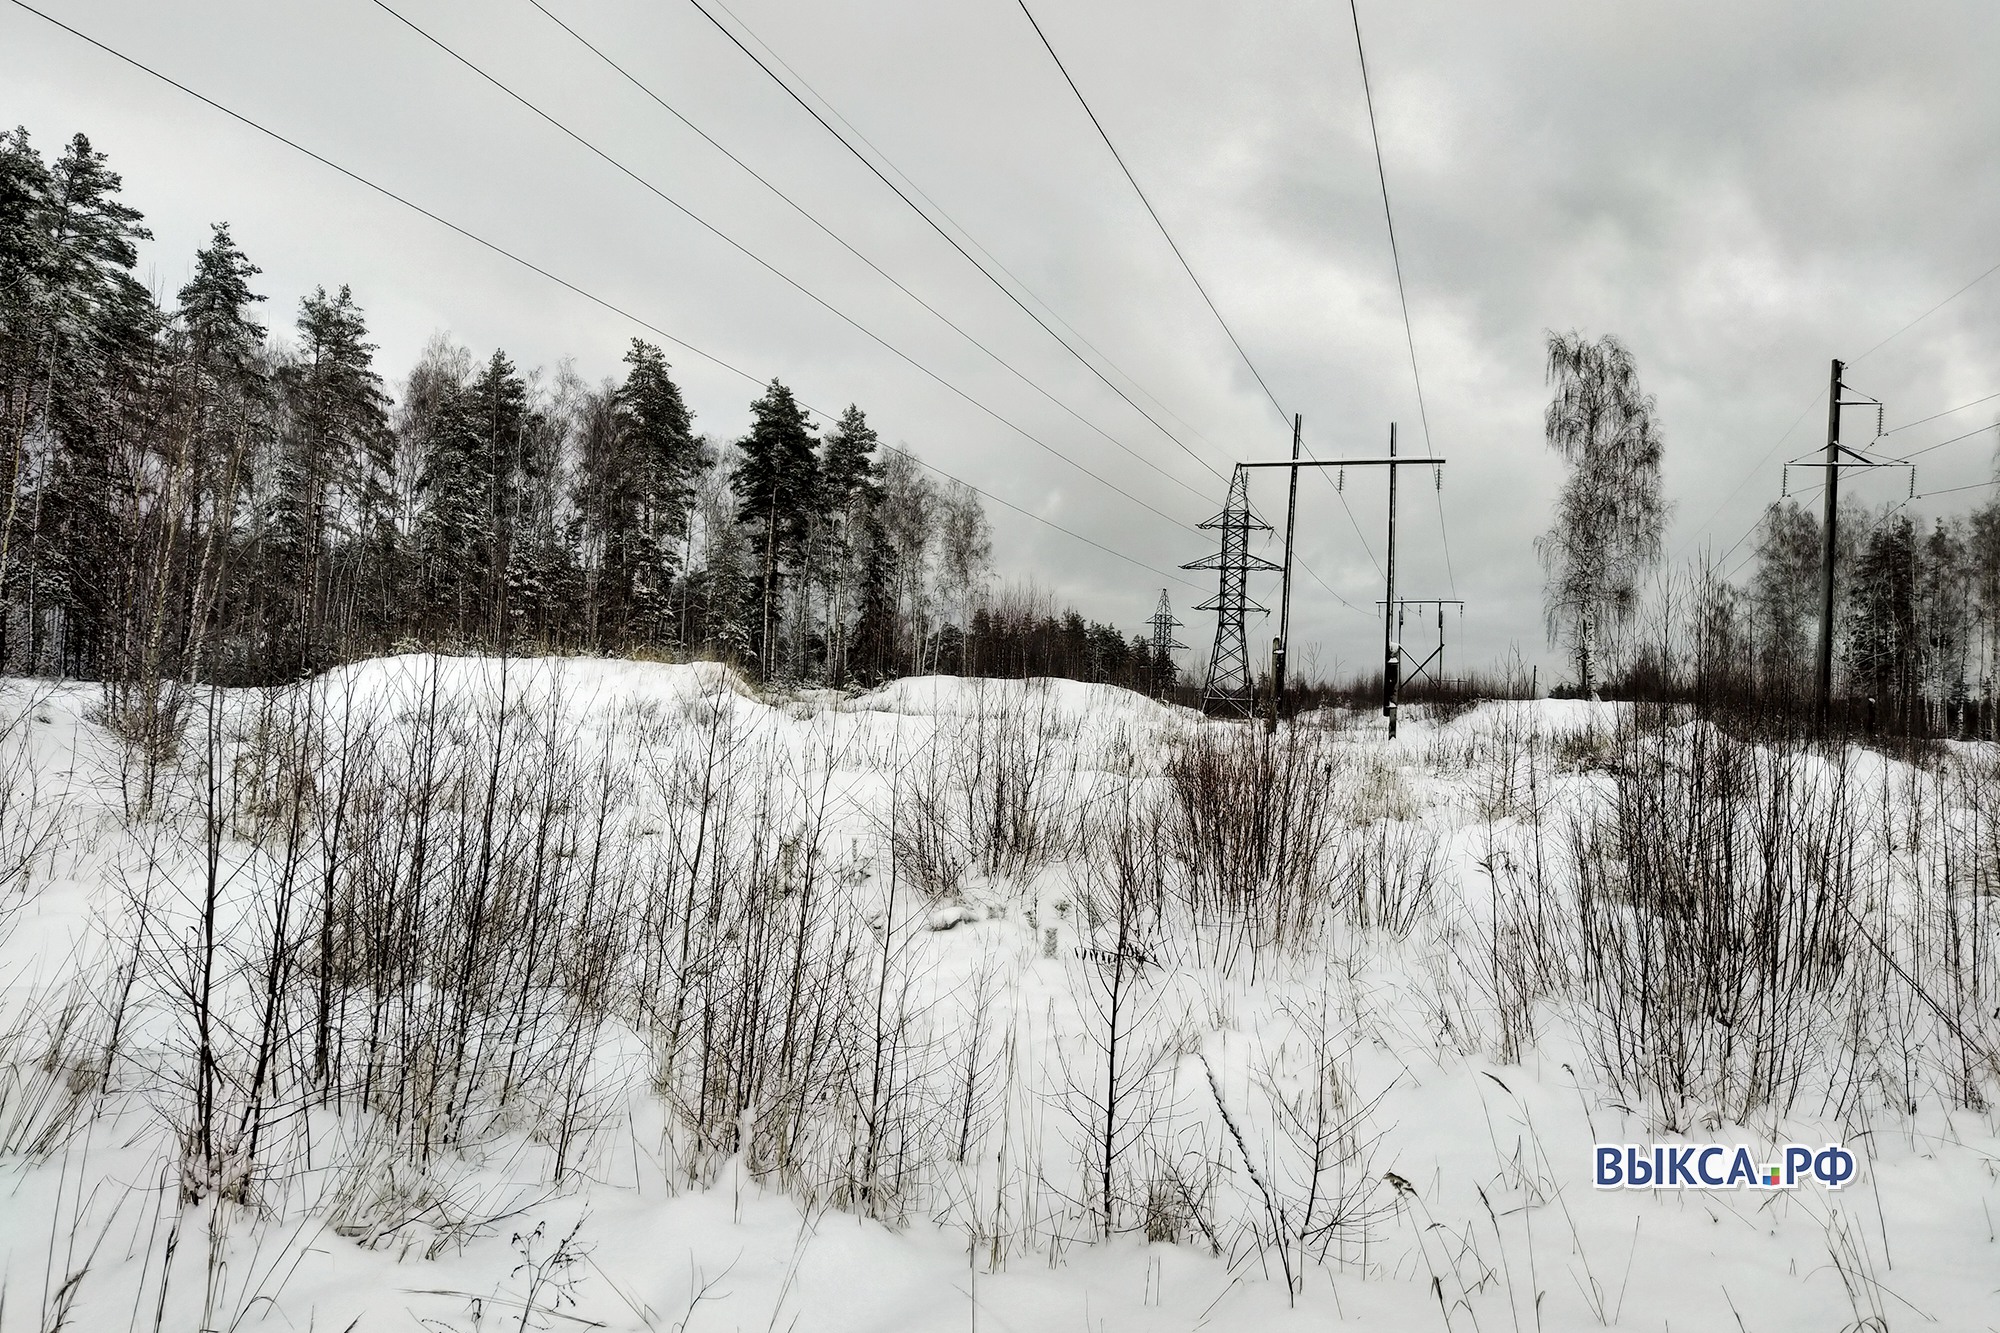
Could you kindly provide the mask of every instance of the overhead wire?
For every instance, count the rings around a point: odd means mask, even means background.
[[[432,210],[358,172],[331,159],[259,121],[208,96],[152,66],[76,28],[22,0],[8,2],[73,37],[334,172],[506,260],[758,387],[766,382],[762,378],[670,332],[655,323]],[[1192,588],[1199,586],[1071,529],[941,469],[904,449],[884,444],[884,448],[905,455],[930,472],[961,485],[1015,513],[1148,572]],[[826,422],[834,419],[829,414],[806,403],[807,409]]]
[[[1995,392],[1934,414],[1891,428],[1882,433],[1885,437],[1956,413],[1987,402],[2000,398],[2000,392]]]
[[[379,9],[499,91],[787,285],[955,395],[1046,452],[1152,514],[1178,527],[1186,523],[1164,512],[1068,456],[918,360],[740,242],[498,78],[382,0],[370,0]]]
[[[1676,559],[1707,531],[1716,518],[1778,451],[1816,405],[1825,399],[1823,388],[1808,402],[1785,432],[1752,466],[1703,522],[1700,528],[1674,552]],[[1877,343],[1847,365],[1858,365],[1995,274],[2000,272],[2000,263],[1996,263]],[[2000,396],[1996,394],[1936,415],[1942,416]]]
[[[2000,263],[1996,263],[1972,279],[1948,296],[1864,352],[1853,364],[1858,364],[1889,344],[1993,275],[2000,272]]]
[[[740,30],[820,104],[824,110],[876,156],[882,166],[895,175],[939,217],[947,223],[970,245],[1082,345],[1094,354],[1165,415],[1212,449],[1223,452],[1197,428],[1181,417],[1058,312],[926,191],[844,115],[734,10],[723,0],[708,0],[711,5],[728,15]]]
[[[882,165],[893,174],[995,268],[1039,306],[1056,323],[1125,380],[1135,390],[1195,438],[1219,454],[1223,452],[1197,428],[1188,423],[1053,308],[919,184],[897,166],[879,146],[849,120],[792,65],[723,0],[710,0],[714,7],[726,15],[808,94],[818,101],[822,109],[872,152]]]
[[[1885,462],[1905,462],[1946,446],[1974,438],[1990,431],[2000,430],[2000,423],[1993,423],[1910,452],[1895,460],[1885,460]],[[1926,423],[1993,399],[2000,398],[2000,394],[1994,394],[1908,423],[1884,432],[1882,438],[1902,430]],[[1725,553],[1724,559],[1755,532],[1763,517],[1761,513],[1736,540]],[[1974,487],[1955,487],[1944,490],[1924,492],[1910,498],[1920,499],[1930,495],[1948,494],[1959,490],[1974,489]],[[1822,486],[1816,485],[1793,494],[1792,498],[1799,498],[1817,492]],[[1746,476],[1743,483],[1739,483],[1737,491],[1750,479]],[[1676,555],[1686,550],[1685,542]],[[1775,453],[1778,446],[1774,446],[1770,453]],[[1778,442],[1782,444],[1784,436]],[[1716,510],[1719,514],[1721,506]],[[1736,493],[1732,491],[1731,498]],[[1798,422],[1794,422],[1795,429]],[[1723,505],[1727,504],[1726,498]],[[1820,397],[1824,397],[1823,392]]]
[[[1019,7],[1112,156],[1198,293],[1281,418],[1288,424],[1290,419],[1193,269],[1087,100],[1024,0],[1016,0]]]
[[[1293,416],[1287,412],[1215,303],[1117,147],[1025,0],[1017,0],[1018,6],[1070,90],[1199,295],[1285,426],[1293,425]],[[1339,487],[1333,489],[1360,543],[1379,573],[1382,568]],[[1319,461],[1302,442],[1302,452],[1314,463]],[[1352,608],[1353,604],[1334,594],[1343,604]],[[1324,588],[1328,586],[1315,574],[1311,575]],[[1333,486],[1332,478],[1324,478],[1329,486]]]
[[[787,74],[824,106],[827,114],[840,122],[854,138],[864,144],[881,159],[883,165],[900,177],[913,193],[922,198],[932,209],[955,229],[963,235],[967,244],[980,251],[1000,272],[1005,274],[1033,299],[1047,310],[1051,318],[1064,325],[1076,337],[1078,341],[1102,359],[1122,376],[1132,381],[1134,389],[1154,402],[1164,414],[1174,418],[1198,438],[1203,438],[1183,421],[1164,403],[1155,395],[1149,393],[1135,379],[1118,367],[1116,363],[1065,321],[1047,303],[1035,295],[1032,290],[1016,276],[968,231],[902,171],[855,127],[842,116],[837,109],[813,88],[809,81],[784,60],[782,56],[756,35],[752,29],[721,0],[709,0],[714,7],[729,15],[736,24],[771,57],[772,61],[784,68]],[[765,61],[749,48],[740,37],[726,25],[720,22],[700,0],[690,0],[704,17],[756,64],[768,76],[824,128],[831,134],[854,156],[898,196],[906,206],[919,215],[929,225],[936,230],[991,281],[1025,310],[1025,306],[1016,295],[1003,284],[962,246],[940,226],[924,209],[919,207],[904,191],[888,178],[881,168],[865,154],[855,147],[853,142],[830,122],[789,83],[778,75]],[[1298,564],[1318,585],[1343,606],[1360,614],[1367,614],[1336,592],[1308,565],[1301,559]],[[1349,510],[1348,517],[1370,558],[1374,560],[1372,551]],[[1068,343],[1043,323],[1043,328],[1054,336],[1070,350],[1072,355],[1078,355],[1073,348],[1068,348]],[[1082,361],[1098,375],[1101,380],[1105,378],[1097,368],[1079,356]],[[1159,427],[1185,449],[1186,445],[1161,427]],[[1032,310],[1027,312],[1038,323],[1042,323]],[[1133,404],[1134,407],[1151,420],[1151,415]],[[1208,469],[1220,479],[1220,474]],[[1252,365],[1253,375],[1258,373]],[[1343,509],[1347,507],[1343,496]],[[1113,385],[1114,392],[1118,392],[1117,387]],[[1126,396],[1120,391],[1121,398]],[[1156,427],[1160,424],[1154,420]]]
[[[890,179],[876,163],[863,153],[838,129],[795,89],[786,80],[782,78],[733,31],[719,20],[701,0],[690,0],[696,9],[746,56],[752,60],[772,81],[776,83],[804,110],[829,133],[833,135],[846,149],[886,186],[901,199],[904,204],[917,214],[964,257],[983,273],[994,285],[998,287],[1040,326],[1066,348],[1074,356],[1116,393],[1144,416],[1192,457],[1203,464],[1218,480],[1222,479],[1221,474],[1217,472],[1203,460],[1190,448],[1149,413],[1135,402],[1120,389],[1093,364],[1088,359],[1083,357],[1032,310],[1015,293],[999,280],[953,236],[942,227],[938,223],[928,212],[916,204],[903,189]],[[1300,567],[1317,583],[1339,602],[1351,610],[1360,611],[1353,604],[1333,590],[1321,577],[1302,561],[1299,561]],[[770,53],[773,59],[779,63],[784,64],[781,57],[760,39],[756,39],[754,33],[731,11],[719,0],[711,0],[715,7],[729,13],[731,17],[754,39]],[[910,181],[906,174],[895,168],[893,162],[889,162],[886,156],[881,154],[879,149],[874,149],[878,156],[882,156],[885,163],[908,183],[911,185],[911,189],[917,193],[922,194],[921,190]],[[1374,559],[1373,554],[1353,517],[1350,509],[1348,515],[1350,523],[1354,525],[1357,537],[1361,540],[1364,548],[1369,554],[1372,562]],[[803,86],[812,91],[811,86],[788,65],[785,65],[786,70]],[[992,255],[966,232],[966,240],[977,247],[991,259]],[[841,120],[843,125],[847,125],[845,119],[840,117],[838,112],[828,102],[827,107],[828,113]],[[1153,395],[1146,393],[1147,397],[1152,398],[1168,415],[1172,415],[1171,411]],[[856,138],[866,143],[866,139],[857,131],[853,131]],[[930,200],[929,196],[925,195],[926,202],[931,203],[933,208],[937,207],[934,201]],[[938,212],[950,221],[949,215],[940,208]],[[1144,394],[1145,390],[1134,381],[1135,388]],[[964,229],[954,221],[952,225],[963,233]],[[814,96],[824,103],[825,99],[814,91]],[[1106,361],[1116,369],[1116,365],[1107,356]],[[998,261],[994,260],[995,266],[1001,268],[1005,272],[1004,266],[1000,265]],[[1347,508],[1346,503],[1343,496],[1342,500],[1343,508]],[[1039,297],[1035,299],[1046,307],[1046,302],[1041,302]],[[1059,320],[1060,316],[1055,316],[1052,309],[1051,316]],[[1257,374],[1254,366],[1251,366],[1253,375]],[[1090,345],[1078,335],[1080,341],[1084,341],[1086,346]],[[852,126],[848,124],[848,130],[853,130]],[[873,144],[869,144],[870,149],[874,148]],[[1260,383],[1262,383],[1261,376],[1258,376]],[[1121,376],[1126,373],[1120,370]],[[1171,236],[1168,243],[1172,244]],[[1277,403],[1273,398],[1274,407]],[[1023,290],[1027,290],[1023,283]],[[1098,351],[1093,347],[1092,351]],[[1097,353],[1102,356],[1102,352]],[[1010,272],[1009,277],[1013,276]],[[1280,411],[1282,416],[1282,407]]]
[[[1913,498],[1922,499],[1937,495],[1949,494],[1989,487],[2000,484],[2000,477],[1986,481],[1919,493]]]
[[[1089,429],[1174,484],[1205,500],[1211,497],[1168,472],[1109,433],[1027,375],[870,258],[821,219],[693,121],[576,28],[538,0],[526,0],[533,7],[604,64],[717,151],[835,243],[1031,389]]]
[[[1358,13],[1358,0],[1350,0],[1350,10],[1381,195],[1409,356],[1426,449],[1434,454],[1428,423],[1427,410],[1420,373],[1389,193],[1362,33]],[[1457,594],[1440,485],[1435,488],[1443,549],[1452,593]]]
[[[1903,458],[1908,459],[1915,458],[1941,448],[1986,434],[2000,429],[2000,423],[1993,423],[1981,427],[1907,453]]]
[[[1220,481],[1224,479],[1221,473],[1121,388],[1092,361],[1080,353],[1007,285],[1001,282],[953,236],[914,201],[758,55],[712,13],[703,0],[689,0],[692,5],[818,123],[844,145],[847,150],[995,286],[1083,366],[1191,458]]]

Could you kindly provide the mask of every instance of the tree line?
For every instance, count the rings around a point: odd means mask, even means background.
[[[306,296],[284,338],[259,323],[258,269],[220,223],[171,302],[157,299],[134,276],[139,244],[151,236],[104,157],[80,134],[48,160],[22,129],[0,135],[0,620],[0,663],[5,669],[121,681],[263,682],[299,678],[339,661],[401,648],[721,657],[765,679],[846,684],[923,671],[1073,674],[1132,683],[1157,674],[1113,628],[989,601],[992,533],[976,491],[933,479],[909,450],[885,445],[856,405],[820,430],[789,388],[774,379],[752,403],[749,431],[729,441],[700,432],[661,348],[634,338],[618,375],[592,385],[566,361],[552,374],[520,370],[502,349],[482,358],[441,336],[425,349],[391,398],[360,306],[347,286]]]
[[[1586,696],[1600,689],[1626,697],[1727,694],[1780,705],[1805,703],[1813,693],[1823,593],[1821,517],[1794,497],[1770,504],[1753,533],[1753,568],[1741,586],[1708,564],[1678,575],[1660,573],[1662,538],[1670,507],[1660,495],[1661,436],[1654,399],[1640,387],[1635,359],[1613,336],[1590,340],[1575,332],[1549,335],[1547,367],[1552,394],[1545,422],[1546,440],[1569,466],[1550,530],[1537,544],[1547,577],[1544,596],[1550,643],[1564,647],[1575,673],[1569,690]],[[1855,726],[1925,735],[1995,731],[1993,693],[2000,670],[2000,497],[1960,516],[1921,522],[1899,502],[1871,510],[1848,497],[1835,523],[1835,689]]]

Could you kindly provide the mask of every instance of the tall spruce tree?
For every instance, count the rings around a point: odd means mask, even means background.
[[[1918,555],[1918,539],[1913,521],[1904,513],[1878,518],[1861,543],[1846,605],[1844,646],[1851,687],[1863,692],[1874,705],[1900,711],[1907,706],[1916,682]]]
[[[503,351],[496,349],[467,389],[467,409],[481,461],[476,473],[485,486],[483,550],[486,576],[478,612],[493,640],[502,641],[509,630],[508,585],[513,556],[513,536],[519,520],[522,489],[536,480],[526,475],[525,439],[528,409],[527,386]]]
[[[411,615],[412,628],[429,637],[458,645],[472,639],[481,627],[483,596],[492,562],[489,519],[493,486],[492,460],[479,431],[468,386],[469,359],[463,350],[441,339],[430,344],[408,377],[399,427],[415,478],[413,529],[420,593]]]
[[[851,403],[823,442],[820,469],[820,578],[824,591],[827,634],[827,668],[830,679],[841,680],[847,675],[851,639],[848,629],[850,591],[863,579],[865,524],[879,495],[875,455],[880,439],[859,408]]]
[[[266,586],[264,631],[269,668],[280,673],[302,673],[326,665],[334,651],[324,624],[339,576],[350,593],[358,582],[355,563],[366,556],[386,519],[387,474],[391,463],[386,394],[373,367],[374,345],[367,341],[366,321],[344,285],[334,297],[321,288],[302,301],[296,325],[299,341],[296,357],[279,369],[278,380],[287,410],[285,428],[279,436],[262,525],[265,546],[258,575]],[[336,541],[348,551],[346,571],[331,568]]]
[[[266,447],[273,428],[271,387],[264,355],[265,327],[253,318],[250,309],[264,299],[249,287],[261,270],[238,249],[227,222],[212,225],[210,243],[195,255],[195,273],[177,295],[177,311],[169,331],[173,386],[181,425],[169,443],[151,625],[142,659],[143,680],[170,673],[198,679],[212,664],[208,651],[231,576],[228,560],[236,534],[238,502],[247,464]]]
[[[149,238],[138,211],[119,199],[120,180],[82,134],[74,137],[53,167],[44,163],[23,129],[0,135],[0,467],[5,488],[0,526],[0,662],[8,658],[16,613],[25,630],[25,664],[41,665],[44,624],[60,625],[63,655],[97,651],[109,611],[124,600],[115,587],[130,566],[127,544],[113,540],[115,496],[113,436],[123,398],[149,365],[160,317],[147,292],[133,277],[137,241]]]
[[[608,518],[607,558],[616,555],[614,588],[621,604],[621,633],[650,645],[662,642],[672,633],[668,613],[670,586],[678,567],[679,546],[686,535],[694,478],[703,460],[692,430],[693,417],[670,373],[670,366],[659,348],[634,338],[625,358],[628,374],[617,395],[618,491]]]
[[[776,603],[782,580],[803,552],[819,492],[814,436],[790,389],[775,379],[751,406],[753,422],[750,432],[737,442],[741,457],[731,484],[739,500],[738,522],[752,530],[758,556],[758,635],[753,649],[764,677],[775,675],[779,657],[774,637]]]

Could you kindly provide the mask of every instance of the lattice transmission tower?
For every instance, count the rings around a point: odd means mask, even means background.
[[[1172,655],[1176,649],[1184,649],[1188,646],[1174,639],[1174,630],[1183,624],[1173,616],[1168,591],[1162,588],[1155,612],[1150,620],[1151,632],[1151,680],[1153,697],[1160,698],[1174,679],[1175,673]]]
[[[1247,577],[1250,572],[1279,572],[1283,567],[1248,552],[1248,536],[1253,531],[1271,532],[1270,526],[1250,511],[1247,493],[1248,473],[1240,466],[1234,469],[1223,512],[1197,526],[1201,529],[1221,532],[1220,552],[1182,566],[1186,569],[1218,571],[1218,594],[1195,609],[1216,611],[1216,631],[1203,698],[1203,711],[1250,717],[1254,701],[1254,680],[1250,665],[1246,628],[1247,613],[1266,609],[1247,598]]]

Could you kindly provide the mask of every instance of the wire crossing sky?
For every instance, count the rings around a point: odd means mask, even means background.
[[[1388,420],[1428,424],[1451,457],[1449,550],[1414,524],[1399,556],[1400,586],[1468,600],[1460,662],[1545,653],[1535,549],[1561,475],[1541,436],[1546,332],[1617,333],[1660,403],[1673,552],[1726,549],[1780,493],[1779,460],[1813,445],[1828,358],[1841,357],[1902,427],[1884,451],[1921,460],[1918,485],[1859,477],[1862,503],[1949,516],[1990,495],[2000,354],[1999,103],[2000,11],[1964,0],[1908,9],[1836,1],[1806,15],[1776,0],[1590,8],[1558,3],[1217,7],[1175,0],[1024,9],[1018,0],[951,6],[748,0],[657,7],[618,0],[395,0],[395,12],[523,99],[518,104],[363,0],[313,6],[38,0],[35,6],[338,167],[331,170],[11,5],[0,6],[3,111],[47,152],[80,130],[107,154],[154,233],[140,275],[164,293],[180,287],[211,222],[226,219],[254,262],[277,331],[316,285],[351,284],[392,376],[438,331],[551,373],[566,356],[589,378],[612,374],[634,333],[682,340],[675,367],[701,431],[741,434],[755,377],[777,376],[826,411],[858,402],[888,440],[996,498],[996,563],[1098,617],[1136,630],[1153,609],[1164,572],[1207,550],[1187,524],[1219,507],[1226,463],[1287,448],[1272,409],[1301,411],[1314,454],[1376,453]],[[1349,476],[1354,521],[1301,504],[1300,554],[1319,576],[1295,588],[1294,641],[1326,671],[1370,658],[1372,634],[1334,600],[1369,606],[1379,594],[1380,480]],[[638,177],[813,294],[809,298],[661,202]]]

